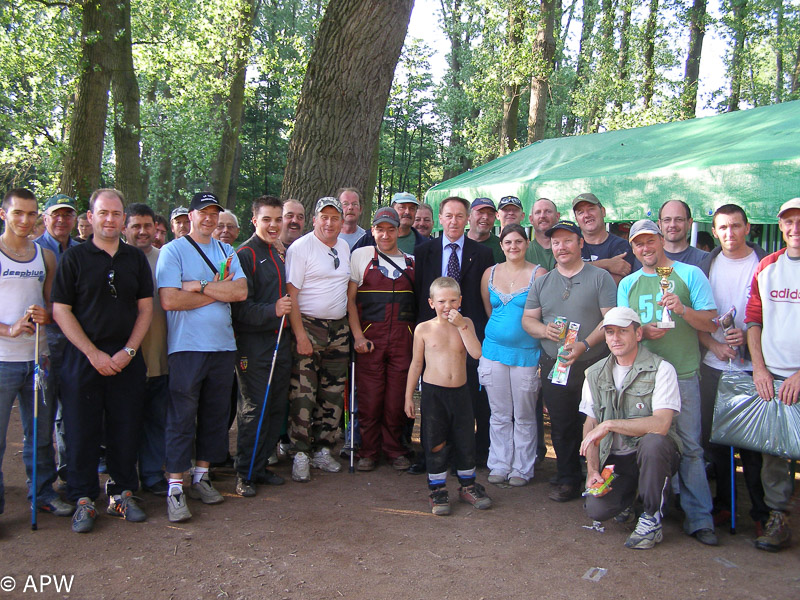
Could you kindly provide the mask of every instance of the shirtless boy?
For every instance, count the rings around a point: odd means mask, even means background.
[[[474,420],[470,396],[467,387],[466,359],[467,351],[476,361],[481,355],[481,345],[477,338],[473,322],[459,313],[461,294],[459,284],[450,277],[439,277],[431,283],[429,303],[436,313],[436,317],[420,324],[415,328],[413,356],[408,375],[406,390],[405,411],[409,418],[415,418],[413,395],[417,382],[422,373],[421,409],[423,422],[422,443],[426,458],[431,509],[434,515],[448,515],[450,511],[446,480],[449,453],[446,445],[449,440],[453,448],[452,456],[460,485],[459,498],[477,509],[489,509],[492,503],[481,484],[475,482],[475,449]]]

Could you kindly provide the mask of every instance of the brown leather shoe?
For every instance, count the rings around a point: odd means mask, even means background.
[[[581,497],[581,490],[578,486],[574,486],[569,484],[562,484],[553,487],[552,491],[548,495],[549,499],[558,502],[567,502]]]

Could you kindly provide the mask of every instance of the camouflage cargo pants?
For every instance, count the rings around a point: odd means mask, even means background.
[[[302,321],[313,348],[313,354],[309,356],[299,355],[293,342],[293,362],[290,386],[289,435],[296,451],[309,452],[321,446],[333,448],[342,413],[348,368],[349,348],[349,326],[346,318],[335,320],[326,320],[303,316]]]

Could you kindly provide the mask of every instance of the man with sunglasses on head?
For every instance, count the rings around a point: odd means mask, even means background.
[[[73,532],[82,533],[91,531],[96,517],[95,501],[100,493],[97,469],[104,426],[109,477],[105,490],[109,500],[108,513],[134,522],[146,520],[146,516],[132,496],[139,484],[136,466],[144,399],[146,369],[139,347],[151,324],[153,287],[150,268],[144,253],[134,246],[122,243],[119,238],[125,222],[124,203],[121,193],[112,189],[101,189],[92,193],[88,215],[94,234],[88,241],[67,250],[59,263],[52,292],[53,316],[69,342],[65,348],[61,376],[63,412],[68,455],[67,482],[69,499],[78,503],[72,522]]]
[[[287,250],[287,286],[291,301],[290,324],[294,334],[292,375],[290,383],[289,434],[295,454],[291,478],[298,482],[310,482],[310,466],[328,472],[339,472],[342,466],[330,454],[335,443],[342,411],[348,366],[350,329],[347,318],[347,290],[350,277],[350,250],[347,242],[339,237],[343,221],[343,209],[340,201],[333,197],[322,197],[316,203],[312,231],[295,241]]]
[[[584,242],[581,230],[575,222],[561,220],[547,231],[556,265],[554,269],[536,280],[529,293],[522,319],[522,327],[532,336],[543,341],[540,359],[543,398],[551,419],[551,437],[557,460],[557,476],[550,482],[554,487],[548,496],[552,500],[561,503],[581,497],[583,477],[579,454],[582,437],[583,418],[579,412],[584,373],[591,364],[609,353],[604,341],[602,322],[605,314],[616,305],[616,285],[608,272],[583,260],[581,254]],[[554,383],[549,375],[558,361],[561,368],[569,367],[568,377],[563,384]],[[573,323],[579,326],[576,341],[565,344],[565,334]]]

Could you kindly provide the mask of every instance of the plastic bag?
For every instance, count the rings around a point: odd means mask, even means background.
[[[752,450],[791,459],[800,459],[800,402],[789,407],[776,399],[765,402],[758,396],[751,374],[735,369],[724,372],[720,379],[715,403],[711,437],[711,442],[723,445]],[[783,381],[775,379],[774,384],[776,394]]]

